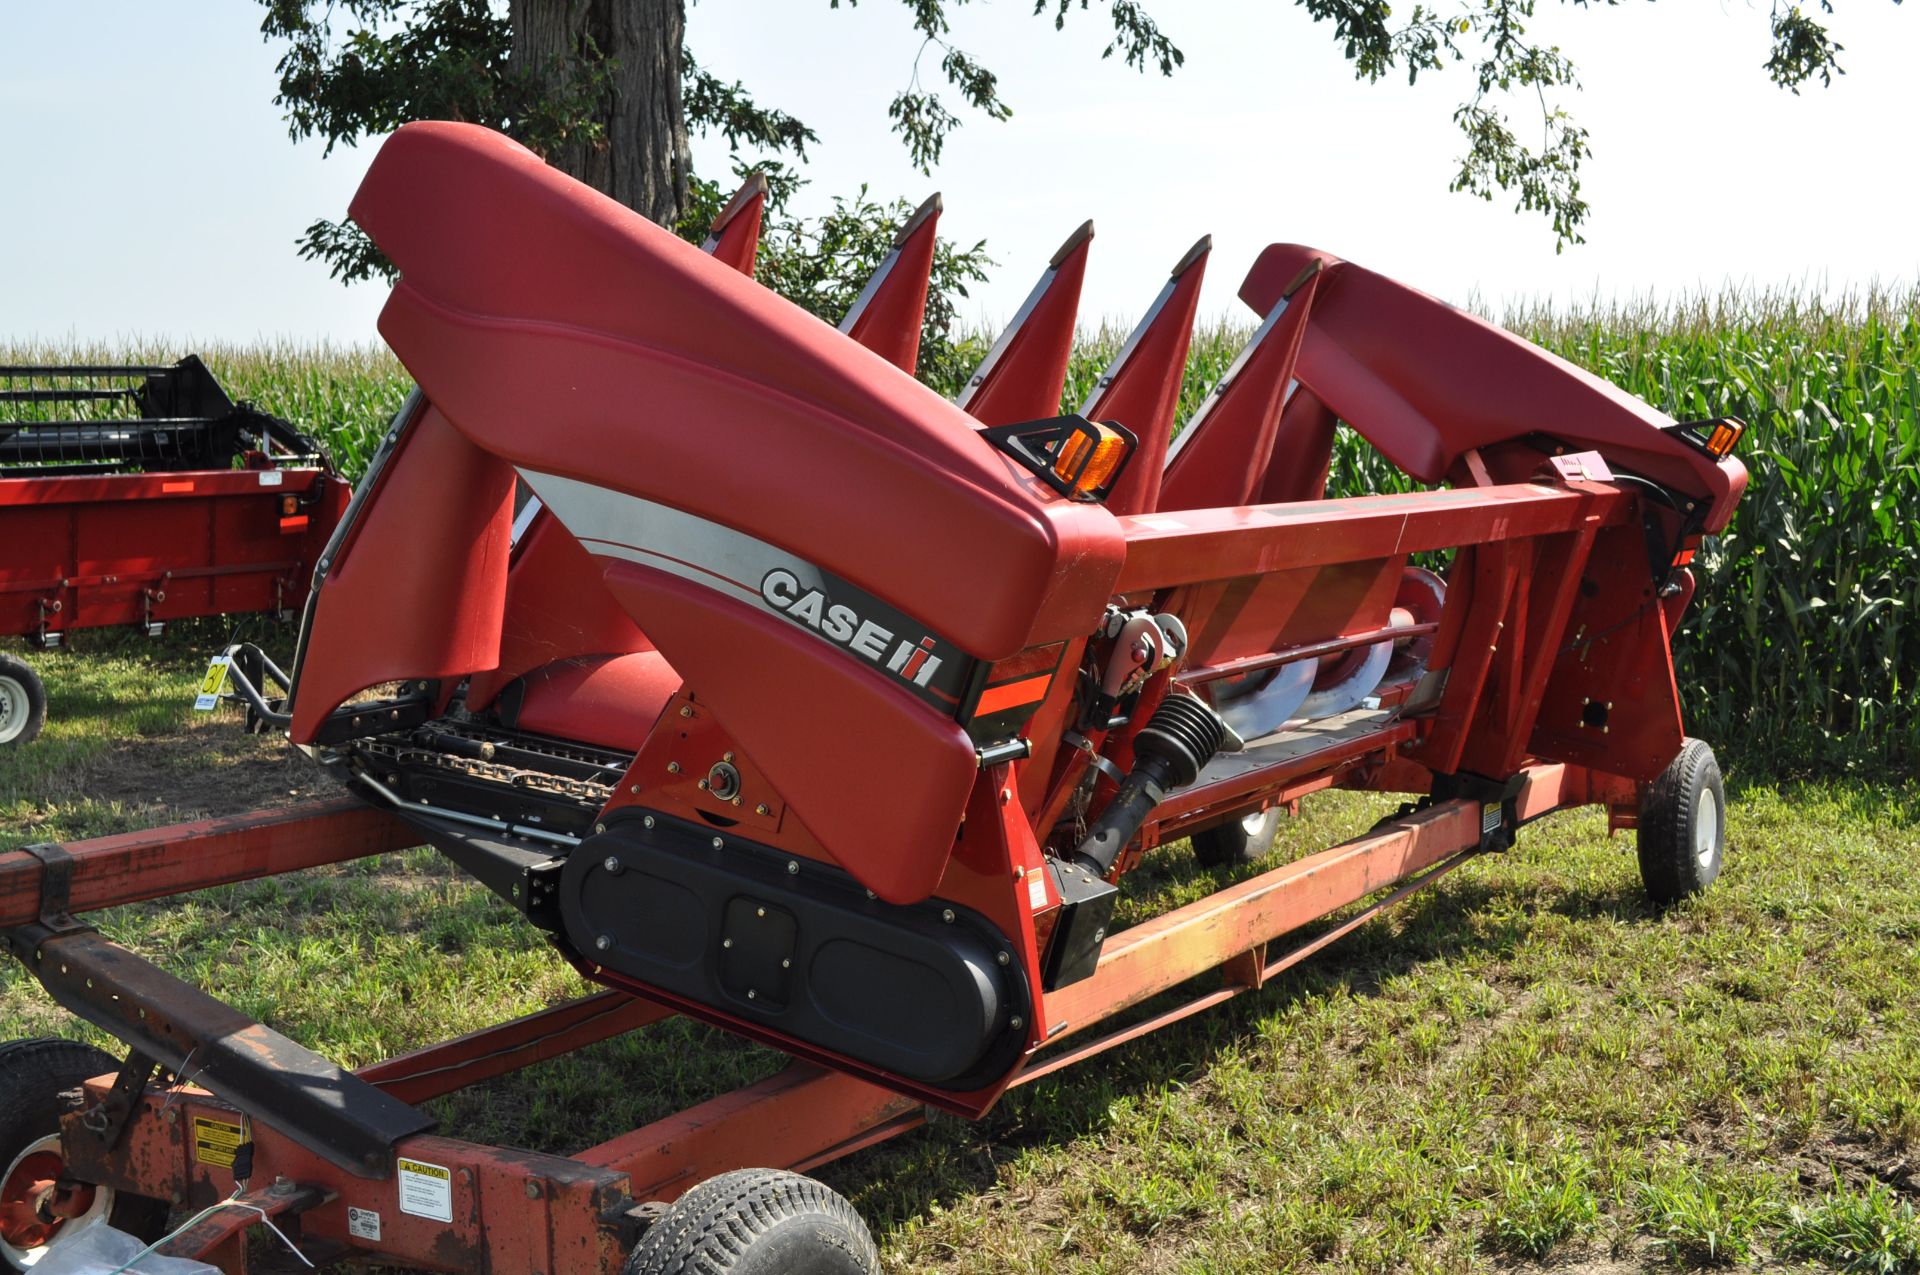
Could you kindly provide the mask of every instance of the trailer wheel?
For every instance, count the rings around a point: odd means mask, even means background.
[[[40,732],[46,718],[46,695],[44,683],[29,664],[15,656],[0,651],[0,746],[27,744]]]
[[[66,1171],[59,1133],[59,1117],[69,1109],[60,1094],[79,1088],[86,1079],[117,1070],[117,1060],[100,1050],[71,1040],[33,1039],[0,1043],[0,1206],[0,1271],[19,1273],[32,1270],[61,1231],[105,1217],[111,1225],[149,1242],[164,1233],[169,1206],[163,1201],[117,1193],[110,1188],[62,1181]]]
[[[622,1275],[875,1275],[879,1268],[877,1250],[863,1221],[845,1199],[815,1180],[794,1173],[764,1169],[745,1169],[717,1176],[690,1190],[648,1231],[627,1261]]]
[[[1263,858],[1269,851],[1285,814],[1281,808],[1276,807],[1255,812],[1192,835],[1191,843],[1195,859],[1201,865],[1212,868],[1250,863]]]
[[[1701,740],[1688,738],[1666,770],[1642,792],[1638,817],[1637,850],[1644,886],[1651,900],[1662,907],[1703,891],[1719,876],[1724,862],[1726,805],[1721,773],[1711,747]]]

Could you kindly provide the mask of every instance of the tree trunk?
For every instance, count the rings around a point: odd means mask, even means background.
[[[682,97],[684,0],[510,0],[510,70],[544,76],[600,58],[613,62],[613,75],[594,112],[605,132],[601,143],[568,142],[545,154],[548,162],[658,223],[671,224],[686,203],[690,165],[688,137]]]

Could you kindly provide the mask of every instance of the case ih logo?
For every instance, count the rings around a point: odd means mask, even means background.
[[[848,605],[833,603],[824,591],[804,586],[792,572],[776,568],[764,576],[759,589],[763,598],[775,610],[917,686],[927,687],[943,661],[933,653],[935,639],[929,635],[916,640],[899,637],[888,627],[862,617]]]

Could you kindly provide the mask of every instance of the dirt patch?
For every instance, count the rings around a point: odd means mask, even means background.
[[[328,775],[279,736],[248,735],[231,720],[203,719],[180,731],[157,736],[125,740],[81,766],[71,780],[76,795],[122,805],[131,815],[152,816],[151,822],[170,822],[242,813],[336,795],[342,790]]]

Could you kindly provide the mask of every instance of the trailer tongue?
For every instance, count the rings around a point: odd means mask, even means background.
[[[1264,320],[1234,367],[1176,439],[1173,416],[1207,243],[1195,245],[1078,415],[1055,415],[1092,228],[1075,231],[956,405],[911,379],[939,203],[923,205],[838,333],[751,281],[759,205],[751,187],[727,210],[703,254],[477,127],[408,125],[381,150],[352,213],[402,270],[381,329],[419,383],[319,563],[296,658],[277,704],[248,680],[239,691],[373,809],[164,833],[142,863],[172,865],[218,841],[204,877],[174,866],[159,893],[427,840],[524,914],[603,994],[352,1076],[138,968],[68,914],[149,894],[111,872],[134,852],[110,842],[0,859],[0,900],[16,953],[68,1007],[136,1044],[117,1086],[102,1077],[56,1143],[75,1181],[207,1203],[278,1173],[317,1250],[446,1269],[680,1270],[722,1228],[753,1252],[799,1254],[820,1270],[870,1270],[873,1248],[843,1201],[790,1173],[901,1133],[935,1107],[977,1117],[1012,1087],[1248,990],[1546,813],[1596,803],[1638,834],[1647,887],[1663,902],[1704,887],[1720,869],[1725,805],[1709,749],[1684,737],[1669,645],[1692,593],[1691,552],[1725,524],[1744,486],[1735,421],[1680,425],[1508,334],[1334,256],[1288,244],[1264,252],[1241,292]],[[565,1160],[479,1148],[422,1131],[388,1103],[421,1099],[677,1012],[794,1055],[785,1075]],[[1409,804],[1357,840],[1245,877],[1184,908],[1116,931],[1114,901],[1142,854],[1185,838],[1211,864],[1258,859],[1279,812],[1329,787],[1409,794]],[[148,1079],[157,1066],[184,1075],[202,1047],[218,1057],[187,1109],[249,1126],[253,1177],[169,1153]],[[1342,420],[1427,491],[1325,499],[1335,428]],[[176,1244],[240,1269],[239,1219]],[[1299,934],[1329,912],[1371,900],[1339,925]],[[335,1130],[311,1106],[316,1084],[329,1095]]]

